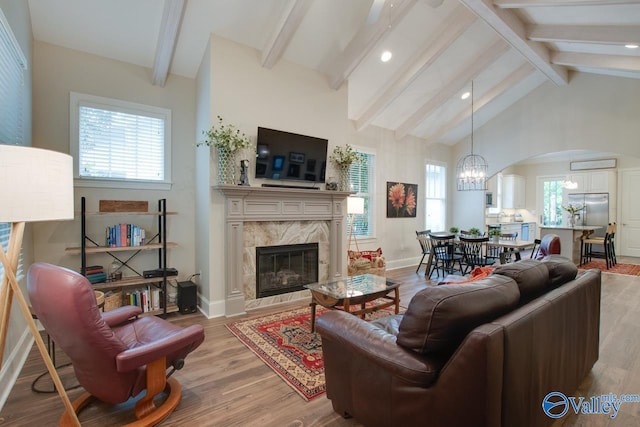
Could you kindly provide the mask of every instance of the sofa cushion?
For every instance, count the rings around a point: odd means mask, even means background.
[[[578,271],[577,267],[570,259],[557,255],[550,255],[543,258],[542,261],[547,267],[549,274],[550,289],[554,289],[576,278]]]
[[[518,285],[520,293],[520,306],[541,295],[549,289],[549,272],[545,263],[535,260],[523,260],[523,261],[500,265],[495,269],[493,274],[496,274],[509,277],[515,280]]]
[[[415,294],[399,326],[397,344],[423,354],[452,353],[471,330],[508,312],[517,306],[519,299],[518,285],[511,279],[503,276],[491,276],[476,282],[467,284],[457,284],[429,287]]]

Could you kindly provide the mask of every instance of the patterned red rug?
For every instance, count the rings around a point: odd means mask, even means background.
[[[601,270],[603,272],[619,274],[627,275],[640,276],[640,265],[630,264],[623,264],[619,263],[612,267],[608,269],[606,267],[606,262],[603,260],[595,260],[583,265],[579,266],[580,269],[591,269],[593,268]]]
[[[226,325],[232,333],[304,398],[308,401],[325,393],[325,387],[324,368],[320,334],[310,332],[310,307],[305,307],[256,318],[234,322]],[[387,308],[373,313],[375,319],[393,314],[392,308]],[[318,305],[315,316],[319,316],[328,310]]]

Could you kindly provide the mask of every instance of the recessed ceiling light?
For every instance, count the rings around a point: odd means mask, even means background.
[[[635,49],[639,47],[639,45],[637,44],[626,44],[625,47],[631,49]]]
[[[464,100],[468,98],[469,98],[470,94],[470,92],[466,92],[461,95],[461,99]]]
[[[387,62],[392,58],[392,54],[390,51],[386,50],[381,55],[380,60],[383,62]]]

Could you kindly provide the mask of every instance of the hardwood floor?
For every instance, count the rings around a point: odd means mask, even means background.
[[[208,320],[198,314],[182,316],[177,314],[170,318],[176,324],[186,325],[198,322],[205,327],[206,341],[186,359],[185,368],[174,374],[183,386],[182,400],[177,409],[162,425],[171,426],[193,425],[199,426],[360,426],[354,419],[344,419],[334,413],[329,400],[322,396],[310,402],[306,402],[225,328],[224,324],[238,319],[219,318]],[[602,300],[601,347],[600,358],[575,395],[588,397],[611,393],[619,394],[640,394],[640,277],[603,274]],[[64,408],[58,394],[38,394],[31,391],[31,382],[46,369],[37,352],[33,348],[18,379],[0,413],[0,426],[55,426]],[[619,426],[640,425],[640,403],[623,403],[617,418],[611,419],[604,415],[567,415],[553,426]],[[80,418],[83,426],[107,426],[120,425],[130,420],[131,404],[114,406],[103,404],[94,404],[82,412]],[[413,295],[431,283],[415,273],[415,266],[387,272],[389,277],[401,281],[401,302],[406,306]],[[244,317],[251,317],[284,310],[301,305],[296,303],[252,311]],[[70,368],[62,368],[63,380],[72,384],[74,380]],[[82,393],[82,388],[69,391],[72,401]],[[640,264],[640,259],[620,258],[619,262]],[[64,353],[57,351],[57,364],[65,363]],[[46,387],[48,381],[42,381],[39,386]]]

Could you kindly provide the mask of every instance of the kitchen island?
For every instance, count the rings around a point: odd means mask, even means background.
[[[540,225],[540,235],[541,239],[548,234],[555,234],[559,236],[561,243],[561,253],[560,255],[570,259],[577,265],[580,263],[581,239],[583,235],[588,235],[594,232],[595,230],[603,228],[602,226],[576,226],[572,227],[566,226],[548,226]]]

